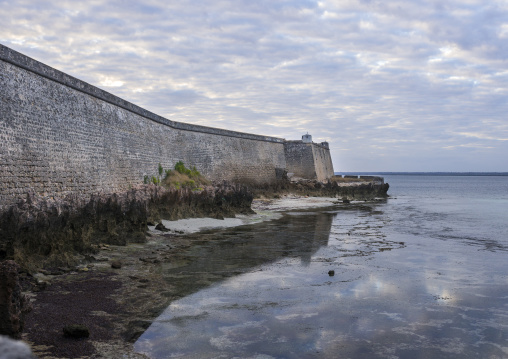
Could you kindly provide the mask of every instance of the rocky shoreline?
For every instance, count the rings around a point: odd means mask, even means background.
[[[209,217],[222,219],[240,214],[252,214],[253,193],[265,199],[257,201],[255,211],[274,210],[272,198],[284,197],[286,207],[291,200],[298,202],[300,197],[309,203],[313,201],[322,206],[386,196],[388,185],[376,186],[370,182],[353,185],[318,184],[314,182],[294,183],[286,182],[275,188],[255,188],[252,194],[246,187],[226,183],[206,188],[199,192],[188,190],[169,190],[155,185],[143,185],[120,194],[94,196],[90,198],[72,197],[59,201],[30,196],[23,202],[0,217],[2,241],[0,251],[5,259],[15,259],[20,265],[19,282],[33,309],[27,316],[22,339],[29,344],[36,355],[42,358],[144,358],[132,351],[132,344],[170,302],[182,296],[181,289],[162,278],[161,264],[182,260],[195,239],[178,231],[155,230],[153,226],[163,218],[173,220],[189,217]],[[76,324],[85,326],[89,331],[89,337],[76,339],[63,334],[63,327]],[[320,200],[311,196],[332,194],[331,198]],[[288,197],[287,193],[297,193],[295,197]]]
[[[356,178],[336,176],[325,182],[313,180],[299,179],[291,179],[285,178],[274,185],[258,186],[252,186],[250,187],[255,197],[265,197],[272,198],[291,194],[303,196],[334,197],[345,200],[369,201],[375,198],[388,197],[389,183],[384,183],[384,179],[380,177]]]
[[[208,186],[198,192],[187,188],[175,189],[151,184],[141,185],[121,193],[99,194],[90,197],[77,195],[70,195],[61,199],[47,198],[28,193],[27,198],[0,215],[0,259],[12,259],[27,271],[32,272],[40,268],[70,266],[87,260],[87,256],[97,251],[97,246],[104,244],[124,245],[128,243],[142,243],[146,240],[147,226],[151,223],[157,223],[162,218],[171,220],[192,217],[211,217],[216,218],[233,217],[239,213],[252,213],[250,207],[253,197],[245,186],[224,183],[214,186]]]

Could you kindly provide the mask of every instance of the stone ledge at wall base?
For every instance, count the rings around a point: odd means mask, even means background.
[[[331,178],[334,180],[338,180],[338,182],[341,178],[348,179],[354,179],[360,181],[364,181],[377,182],[384,183],[384,177],[367,175],[335,175]]]
[[[375,181],[360,180],[356,177],[357,181],[339,183],[332,178],[328,180],[322,181],[303,179],[292,176],[282,181],[279,181],[277,185],[250,187],[255,197],[265,197],[267,198],[278,197],[282,195],[289,194],[304,196],[329,197],[335,197],[350,200],[373,200],[377,198],[383,198],[388,197],[389,184]]]
[[[42,267],[76,266],[81,261],[86,260],[86,256],[96,253],[100,244],[124,245],[128,243],[141,243],[145,241],[149,222],[156,222],[162,219],[172,220],[193,217],[212,217],[216,218],[233,217],[237,213],[252,213],[250,206],[253,199],[252,195],[245,186],[223,183],[216,186],[209,186],[197,192],[187,188],[169,189],[154,185],[140,185],[125,192],[87,196],[71,195],[61,199],[49,199],[31,193],[27,198],[0,215],[0,254],[6,259],[13,259],[27,271],[33,272]]]

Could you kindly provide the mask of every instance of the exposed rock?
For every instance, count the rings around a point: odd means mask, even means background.
[[[112,268],[117,269],[121,269],[122,265],[122,262],[119,260],[114,260],[113,262],[112,260],[111,266]]]
[[[162,223],[158,223],[155,227],[155,229],[160,231],[167,232],[169,231],[169,229],[165,227],[163,223],[161,222]]]
[[[334,270],[330,270],[328,273],[329,276],[334,276],[335,275],[335,271]]]
[[[253,213],[250,208],[253,196],[245,186],[224,183],[214,186],[208,186],[200,191],[194,191],[188,188],[172,189],[154,185],[140,185],[125,192],[108,194],[100,194],[89,196],[73,194],[63,198],[49,198],[31,194],[24,200],[0,214],[0,258],[13,259],[24,268],[32,272],[42,267],[59,268],[59,274],[66,272],[67,267],[75,267],[78,261],[77,255],[88,255],[96,253],[99,248],[107,250],[104,244],[124,245],[128,243],[141,243],[145,241],[149,222],[157,223],[161,219],[173,220],[192,217],[233,217],[237,213]]]
[[[34,359],[35,357],[32,352],[28,345],[21,341],[15,340],[5,336],[0,335],[0,358],[5,359]]]
[[[77,339],[82,338],[88,338],[90,335],[89,330],[86,326],[79,324],[74,324],[63,327],[63,330],[64,336]]]
[[[18,275],[19,267],[14,261],[8,260],[0,262],[0,334],[11,336],[13,338],[20,338],[20,336],[24,326],[25,316],[31,309],[29,301],[27,297],[21,293],[21,288]]]
[[[389,188],[389,184],[384,182],[377,177],[373,177],[371,181],[367,179],[357,179],[357,181],[339,182],[332,179],[327,182],[321,182],[314,180],[307,180],[303,179],[293,180],[281,180],[277,183],[273,185],[267,185],[259,186],[254,184],[249,187],[257,197],[274,197],[283,194],[294,194],[302,196],[322,196],[342,198],[344,200],[372,200],[378,197],[387,197],[387,193]]]
[[[159,259],[156,257],[140,257],[139,260],[146,263],[152,263],[157,264],[155,263],[160,263],[160,259]]]

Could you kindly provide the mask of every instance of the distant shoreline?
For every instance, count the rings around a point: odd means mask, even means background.
[[[508,176],[508,172],[335,172],[335,175],[406,175],[429,176]]]

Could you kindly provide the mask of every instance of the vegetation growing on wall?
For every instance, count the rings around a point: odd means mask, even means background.
[[[186,167],[183,161],[178,161],[175,165],[173,170],[169,169],[164,170],[161,164],[158,165],[158,176],[151,176],[153,177],[145,176],[144,179],[144,183],[147,184],[151,183],[157,185],[163,185],[168,188],[174,188],[178,189],[183,188],[189,188],[197,191],[202,190],[204,186],[212,184],[194,167],[190,168]]]

